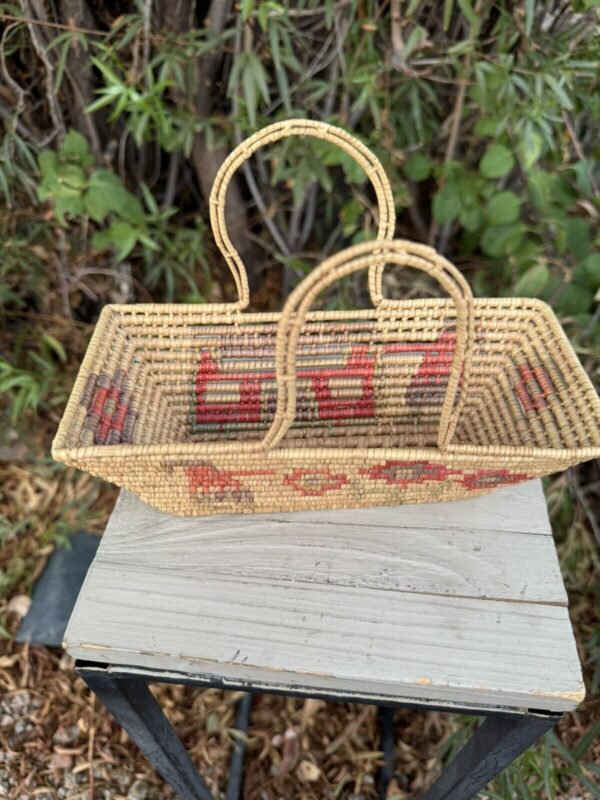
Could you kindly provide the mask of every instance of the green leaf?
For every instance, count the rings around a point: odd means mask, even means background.
[[[427,31],[422,27],[415,24],[406,41],[402,54],[404,62],[408,61],[412,53],[418,48],[422,47],[428,40]]]
[[[476,36],[480,26],[480,18],[478,13],[472,7],[470,0],[457,0],[460,8],[468,22],[470,27],[470,36]]]
[[[74,130],[70,130],[63,142],[61,149],[61,154],[67,157],[76,157],[84,161],[89,155],[89,146],[85,137],[79,132]]]
[[[56,178],[56,169],[58,162],[57,154],[53,151],[49,150],[42,150],[38,157],[38,164],[41,175],[43,179],[49,177]]]
[[[525,0],[525,32],[528,37],[531,35],[532,27],[534,19],[535,7],[535,0]]]
[[[493,225],[504,225],[515,221],[519,217],[521,201],[513,192],[505,191],[492,196],[487,205],[487,217],[489,222]]]
[[[443,15],[442,25],[444,32],[448,30],[452,16],[454,0],[444,0]]]
[[[541,136],[528,125],[525,129],[523,136],[518,145],[518,149],[522,164],[524,169],[528,170],[537,162],[543,151],[543,140]]]
[[[552,179],[550,175],[542,170],[538,169],[533,169],[528,177],[528,187],[531,197],[532,204],[537,211],[544,212],[548,211],[552,203],[552,198],[551,185]]]
[[[478,206],[467,208],[463,208],[459,215],[459,220],[462,226],[466,231],[471,233],[477,231],[483,223],[483,214],[481,210]]]
[[[485,117],[480,117],[475,124],[474,128],[474,132],[477,137],[493,137],[497,135],[502,124],[496,119],[487,116]]]
[[[559,80],[552,75],[546,73],[545,78],[546,82],[553,91],[560,106],[567,110],[573,110],[573,105],[571,99],[566,92],[564,88],[565,81],[564,76]]]
[[[64,348],[61,342],[58,341],[55,337],[50,334],[46,332],[42,332],[41,337],[43,341],[47,344],[51,351],[53,351],[58,358],[60,362],[65,363],[67,360],[67,356]]]
[[[521,244],[525,231],[525,227],[519,223],[513,223],[508,225],[498,226],[490,226],[485,229],[481,238],[481,249],[488,255],[492,257],[498,257],[516,252]]]
[[[593,253],[583,260],[580,266],[586,281],[595,292],[600,286],[600,253]]]
[[[240,7],[241,18],[243,22],[247,22],[252,14],[254,7],[255,0],[240,0],[239,9]]]
[[[545,264],[540,263],[531,267],[520,277],[515,286],[514,291],[517,296],[524,297],[536,297],[540,294],[547,282],[550,276],[548,268]]]
[[[102,231],[98,231],[93,234],[91,241],[92,246],[95,250],[102,251],[109,250],[112,246],[112,241],[110,233],[107,229]]]
[[[349,155],[345,153],[340,153],[340,161],[346,180],[351,183],[359,184],[359,185],[364,183],[366,179],[366,174],[361,166]]]
[[[89,188],[85,196],[85,203],[87,211],[95,221],[102,221],[110,212],[134,223],[141,223],[144,219],[144,213],[139,199],[125,188],[117,175],[109,170],[100,169],[91,174]]]
[[[417,182],[423,181],[430,177],[433,167],[432,161],[423,153],[417,153],[403,165],[403,171],[407,178],[412,181]]]
[[[485,177],[491,179],[502,177],[508,173],[514,167],[515,159],[511,151],[506,146],[496,143],[489,147],[480,162],[479,167],[481,174]]]
[[[74,194],[71,196],[59,196],[55,198],[54,205],[54,211],[56,217],[60,223],[64,222],[66,214],[71,214],[75,216],[82,215],[85,211],[81,194]]]
[[[460,212],[461,208],[460,196],[457,184],[453,181],[448,181],[442,188],[435,193],[433,200],[432,210],[434,218],[438,223],[442,224],[450,222],[456,218]]]
[[[117,222],[112,224],[108,232],[111,242],[117,249],[117,257],[120,261],[127,257],[132,250],[136,243],[138,238],[138,231],[126,222]]]
[[[347,236],[354,234],[358,226],[359,220],[364,209],[355,197],[346,203],[342,208],[339,215],[342,223],[344,235]]]
[[[584,260],[590,253],[591,246],[590,233],[590,224],[585,220],[579,217],[568,218],[564,226],[566,231],[568,251],[578,260]]]
[[[84,171],[80,166],[73,164],[58,164],[56,168],[57,181],[58,187],[56,193],[65,196],[69,194],[75,193],[79,194],[86,186],[86,177]]]
[[[589,310],[594,300],[594,295],[590,288],[574,283],[569,283],[564,286],[555,304],[556,310],[560,313],[566,315],[572,315],[587,311]]]
[[[96,92],[100,97],[85,108],[85,112],[89,114],[93,113],[107,106],[116,101],[120,93],[120,91],[115,87],[111,87],[109,90],[103,89]]]

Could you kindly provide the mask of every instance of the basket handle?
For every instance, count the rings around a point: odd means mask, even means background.
[[[277,402],[274,419],[265,437],[257,444],[260,449],[272,449],[281,441],[295,418],[297,381],[296,376],[297,349],[300,332],[313,301],[320,292],[341,278],[383,262],[418,269],[434,277],[454,301],[456,308],[456,344],[441,412],[437,442],[439,449],[446,449],[452,439],[464,402],[468,385],[474,336],[474,313],[473,298],[469,285],[459,271],[431,247],[403,240],[367,242],[347,249],[329,258],[305,278],[291,294],[282,312],[277,328],[275,363]],[[403,301],[381,299],[380,308],[392,308]],[[456,399],[462,374],[462,386],[458,402]]]
[[[362,167],[374,187],[379,209],[378,239],[393,238],[395,226],[395,209],[389,180],[379,160],[364,144],[341,128],[321,122],[304,119],[290,119],[267,126],[238,145],[222,164],[217,174],[211,191],[209,203],[211,224],[215,240],[233,275],[238,293],[238,301],[231,306],[240,310],[246,308],[249,302],[249,291],[246,271],[239,254],[233,245],[228,235],[225,218],[226,193],[233,174],[258,148],[290,136],[309,136],[336,144]],[[369,289],[375,306],[381,298],[381,273],[384,265],[372,264],[369,282]]]

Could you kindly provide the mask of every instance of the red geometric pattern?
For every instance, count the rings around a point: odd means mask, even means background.
[[[426,481],[445,481],[449,475],[448,470],[444,465],[422,461],[399,461],[389,460],[382,464],[378,464],[366,469],[359,470],[359,474],[363,475],[373,480],[385,481],[386,485],[405,486],[422,483]]]
[[[414,406],[432,404],[432,392],[427,390],[433,389],[435,394],[441,394],[441,390],[446,386],[452,363],[456,346],[456,333],[444,330],[434,342],[407,342],[388,345],[384,346],[384,353],[389,354],[403,353],[408,354],[423,354],[423,358],[408,387],[405,398],[408,405]]]
[[[387,460],[382,464],[378,464],[366,469],[359,470],[359,474],[376,481],[385,481],[386,485],[406,486],[413,484],[420,484],[430,481],[445,481],[454,478],[465,487],[471,490],[476,490],[517,483],[528,479],[532,476],[522,473],[512,473],[505,469],[497,470],[488,470],[484,469],[473,472],[448,468],[442,464],[425,461],[401,461]]]
[[[490,488],[494,488],[498,486],[518,483],[529,479],[532,477],[523,473],[512,473],[505,469],[499,470],[487,470],[483,469],[474,473],[464,474],[461,483],[467,488],[471,490],[476,490]]]
[[[260,399],[264,382],[276,380],[274,369],[250,373],[243,371],[229,371],[220,369],[219,364],[208,350],[202,350],[195,378],[195,424],[256,423],[261,421],[265,403]],[[374,377],[376,364],[374,355],[370,354],[367,346],[360,345],[353,347],[345,364],[339,367],[321,368],[299,368],[297,378],[310,380],[316,398],[318,418],[322,420],[337,420],[374,417],[375,413]],[[359,379],[361,393],[354,397],[335,397],[332,388],[332,382],[341,379]],[[207,393],[210,386],[231,392],[237,383],[239,398],[238,402],[216,402],[207,400]]]
[[[527,480],[532,477],[524,473],[512,473],[505,469],[497,470],[482,469],[472,472],[448,468],[444,465],[427,461],[389,460],[357,471],[357,476],[364,480],[380,481],[391,487],[402,487],[429,482],[455,481],[472,491],[494,488]],[[191,494],[203,502],[232,503],[251,503],[254,498],[253,493],[241,479],[248,477],[267,477],[273,479],[277,474],[275,470],[250,470],[230,471],[218,469],[213,463],[207,461],[184,468]],[[350,483],[351,477],[342,472],[334,472],[328,468],[297,468],[283,477],[282,483],[304,497],[321,497],[330,492],[338,490]]]
[[[547,399],[555,394],[555,389],[546,371],[541,367],[537,366],[532,369],[528,363],[523,363],[518,366],[518,370],[521,380],[514,384],[513,389],[525,413],[532,411],[538,411],[547,407]]]
[[[184,467],[190,490],[194,496],[199,495],[210,496],[218,502],[232,501],[236,503],[249,502],[253,501],[253,493],[244,487],[239,477],[273,476],[275,471],[267,470],[227,471],[219,470],[210,462],[206,461],[193,466]]]

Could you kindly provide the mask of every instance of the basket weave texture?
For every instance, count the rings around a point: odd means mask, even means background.
[[[219,171],[211,196],[210,213],[215,239],[232,272],[239,295],[237,303],[204,305],[112,305],[104,308],[87,351],[53,445],[53,457],[133,491],[150,504],[171,513],[189,515],[290,511],[453,500],[483,494],[497,487],[539,477],[600,455],[600,401],[549,306],[530,299],[474,299],[462,274],[430,247],[392,238],[395,224],[393,199],[388,180],[378,160],[363,144],[339,128],[304,119],[272,124],[236,148]],[[250,301],[245,269],[227,234],[224,211],[227,186],[235,170],[261,146],[290,135],[307,135],[333,142],[357,160],[373,184],[379,208],[378,240],[347,249],[323,262],[293,291],[281,313],[242,313]],[[448,295],[448,300],[388,300],[381,294],[384,265],[407,266],[433,276]],[[317,296],[341,278],[367,270],[373,308],[359,311],[311,311]]]

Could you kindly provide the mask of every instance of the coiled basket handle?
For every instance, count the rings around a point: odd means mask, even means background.
[[[403,240],[367,242],[347,249],[328,259],[305,278],[289,297],[278,322],[275,355],[275,367],[277,390],[276,412],[270,428],[258,446],[263,449],[272,449],[281,441],[295,418],[297,390],[296,366],[298,341],[307,313],[319,293],[341,278],[382,263],[415,268],[434,277],[454,301],[456,308],[456,344],[441,412],[437,443],[442,450],[447,448],[455,431],[467,391],[474,337],[474,314],[473,297],[469,286],[459,271],[431,247]],[[379,306],[390,308],[402,302],[383,299]],[[458,402],[457,395],[462,375],[462,384]]]
[[[231,305],[239,310],[246,308],[249,302],[249,292],[246,270],[238,252],[233,245],[228,235],[225,218],[226,193],[233,174],[259,148],[289,136],[309,136],[335,144],[354,159],[362,168],[374,187],[379,209],[378,239],[392,239],[395,227],[395,209],[389,180],[379,160],[364,144],[341,128],[317,121],[293,119],[275,123],[261,130],[238,145],[223,163],[218,172],[212,188],[209,202],[211,224],[215,240],[229,267],[234,278],[238,294],[238,301]],[[381,276],[382,265],[372,264],[369,286],[373,302],[376,306],[381,296]]]

